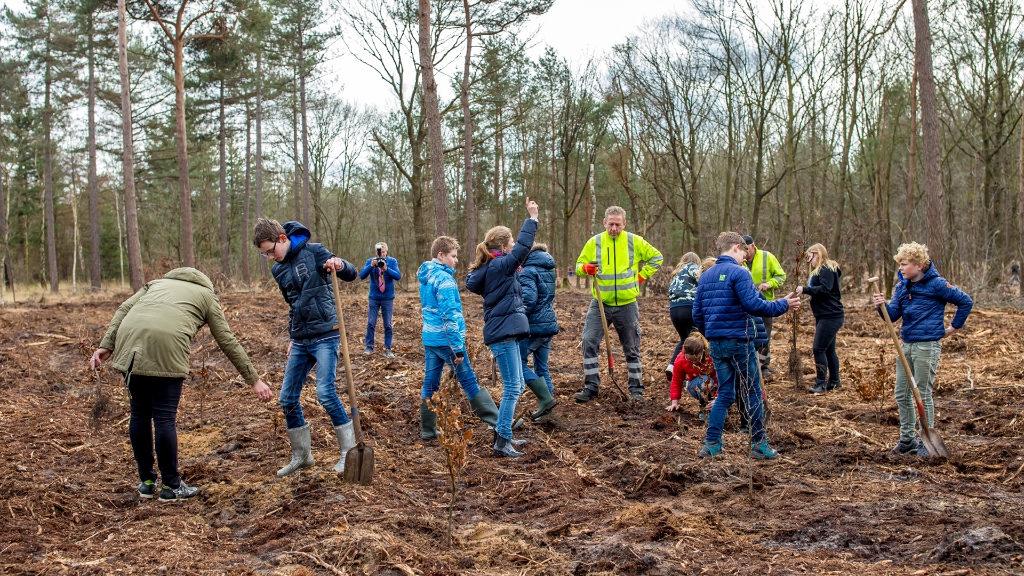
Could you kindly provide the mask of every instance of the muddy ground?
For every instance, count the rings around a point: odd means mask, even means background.
[[[580,406],[571,397],[581,386],[580,336],[588,295],[566,291],[555,299],[563,332],[555,338],[551,362],[559,405],[552,417],[516,433],[528,441],[523,459],[492,459],[486,425],[466,419],[475,432],[455,505],[455,544],[447,543],[448,482],[440,446],[419,441],[418,402],[422,371],[418,298],[400,295],[395,318],[397,360],[361,355],[366,296],[354,291],[343,297],[364,426],[377,454],[372,486],[347,486],[331,469],[338,456],[332,430],[309,385],[302,401],[314,431],[315,467],[280,480],[273,473],[291,457],[277,403],[259,404],[203,329],[192,346],[193,377],[187,380],[178,418],[181,474],[201,492],[187,504],[140,500],[134,490],[138,481],[127,437],[127,409],[117,373],[102,371],[100,394],[85,357],[96,346],[121,298],[105,297],[60,304],[26,303],[0,311],[0,572],[19,574],[550,574],[1003,574],[1024,572],[1024,458],[1021,390],[1024,386],[1024,312],[1010,308],[976,307],[964,331],[945,342],[937,383],[937,425],[953,457],[938,462],[887,453],[899,433],[894,401],[865,401],[878,381],[891,385],[895,357],[884,327],[863,296],[847,296],[848,321],[838,337],[845,385],[834,393],[814,396],[795,389],[792,379],[778,374],[767,382],[773,418],[768,432],[782,456],[772,463],[750,463],[734,415],[727,424],[725,456],[710,462],[696,458],[704,433],[691,400],[680,415],[668,415],[663,371],[676,338],[663,296],[641,300],[646,400],[624,404],[606,378],[599,399]],[[221,295],[229,322],[264,377],[278,392],[285,363],[286,306],[275,291]],[[784,373],[789,357],[791,321],[775,322],[774,367]],[[464,293],[470,339],[479,342],[483,318],[479,298]],[[473,360],[482,383],[499,399],[501,387],[491,381],[489,353],[479,345]],[[803,313],[799,344],[805,372],[812,372],[810,313]],[[531,410],[537,401],[527,393],[520,406]]]

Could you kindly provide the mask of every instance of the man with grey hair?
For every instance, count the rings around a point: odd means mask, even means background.
[[[591,238],[584,246],[576,264],[576,274],[587,274],[594,277],[592,291],[594,297],[589,306],[582,336],[584,388],[574,396],[577,402],[586,402],[598,396],[600,381],[598,355],[601,340],[607,327],[602,327],[599,306],[596,298],[600,297],[603,303],[607,322],[615,326],[626,359],[630,397],[637,400],[643,398],[642,370],[640,354],[640,331],[637,302],[640,285],[657,272],[663,261],[662,254],[640,236],[624,231],[626,211],[618,206],[609,206],[602,222],[606,231]]]

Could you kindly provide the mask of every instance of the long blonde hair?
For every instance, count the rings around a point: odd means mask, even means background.
[[[488,230],[485,235],[484,241],[478,244],[476,249],[474,262],[469,268],[470,272],[487,264],[494,258],[491,253],[491,250],[500,250],[512,241],[512,233],[510,229],[504,226],[495,226]]]
[[[698,278],[706,271],[716,264],[717,259],[713,257],[707,257],[700,263],[700,267],[698,271]]]
[[[699,266],[701,261],[700,257],[696,253],[692,252],[688,252],[683,255],[677,265],[673,271],[673,275],[678,274],[683,268],[687,264],[695,264]]]
[[[839,267],[838,263],[834,260],[829,259],[827,250],[822,243],[817,243],[808,248],[807,253],[814,253],[818,255],[818,263],[816,267],[811,270],[810,275],[815,276],[819,274],[822,266],[825,266],[832,271],[836,271]]]

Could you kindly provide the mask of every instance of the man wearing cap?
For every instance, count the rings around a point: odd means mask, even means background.
[[[744,234],[743,239],[746,244],[745,260],[743,264],[750,272],[757,289],[767,301],[775,301],[774,291],[782,286],[786,279],[786,273],[775,255],[756,246],[752,237]],[[763,375],[770,375],[770,351],[773,317],[762,317],[768,337],[768,343],[757,350]]]
[[[598,351],[607,326],[603,326],[597,297],[602,299],[607,322],[615,327],[622,345],[627,367],[629,395],[635,401],[643,398],[642,370],[640,352],[640,328],[636,301],[640,285],[658,271],[664,259],[660,251],[639,236],[624,231],[626,211],[618,206],[611,206],[606,210],[603,222],[606,231],[593,237],[585,244],[577,261],[575,273],[593,275],[592,299],[587,312],[582,337],[584,388],[573,396],[580,404],[597,397],[600,383]]]

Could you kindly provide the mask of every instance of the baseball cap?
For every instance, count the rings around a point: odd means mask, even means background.
[[[754,245],[754,240],[751,236],[747,235],[742,236],[742,238],[747,245]]]

